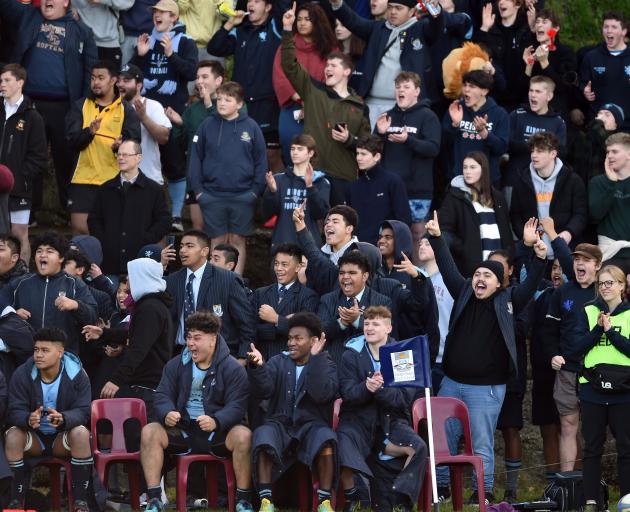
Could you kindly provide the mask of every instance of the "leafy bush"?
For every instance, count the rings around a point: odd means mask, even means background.
[[[546,0],[545,6],[560,14],[561,18],[561,28],[560,37],[565,44],[569,44],[576,50],[585,45],[597,43],[602,40],[601,34],[602,16],[604,12],[612,10],[620,10],[630,17],[630,0]]]

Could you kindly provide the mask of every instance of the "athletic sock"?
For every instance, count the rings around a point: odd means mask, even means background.
[[[317,490],[318,499],[318,503],[319,501],[320,505],[323,501],[332,499],[331,498],[331,491],[329,490],[321,489],[321,488]]]
[[[273,502],[272,495],[272,488],[271,484],[260,484],[259,486],[258,493],[260,500],[265,499],[269,500],[269,501]]]
[[[26,475],[26,470],[23,458],[18,460],[9,462],[9,466],[13,474],[12,500],[18,500],[22,505],[24,502],[26,491],[25,481]]]
[[[237,487],[236,492],[236,500],[237,502],[241,501],[245,501],[251,504],[253,500],[253,493],[252,489],[242,489]]]
[[[358,501],[359,499],[358,489],[355,487],[350,488],[352,489],[344,490],[344,497],[346,502],[349,502]]]
[[[71,457],[71,469],[74,499],[86,501],[88,489],[90,485],[93,465],[93,458],[92,456],[85,458],[79,458]]]
[[[147,488],[147,496],[148,500],[155,499],[161,500],[162,490],[161,484],[156,486],[150,487]]]
[[[522,463],[521,459],[505,459],[506,479],[506,491],[508,490],[516,493],[518,485],[518,481],[520,470]]]

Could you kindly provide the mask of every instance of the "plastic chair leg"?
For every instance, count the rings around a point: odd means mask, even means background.
[[[463,510],[463,482],[462,467],[458,465],[454,465],[450,467],[451,479],[451,487],[453,506],[453,511],[459,511]]]

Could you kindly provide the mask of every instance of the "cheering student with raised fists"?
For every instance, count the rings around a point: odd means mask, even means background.
[[[504,267],[500,262],[491,260],[479,261],[471,278],[465,279],[457,269],[441,233],[436,211],[432,219],[426,225],[430,242],[435,254],[438,267],[443,276],[447,288],[454,300],[448,334],[445,341],[443,363],[445,373],[438,395],[458,398],[466,403],[470,413],[471,429],[475,442],[474,452],[482,457],[484,466],[484,490],[486,503],[493,502],[494,466],[494,433],[506,390],[506,384],[517,365],[514,318],[527,304],[534,294],[545,270],[547,249],[543,240],[538,240],[533,247],[535,254],[526,280],[518,286],[503,287]],[[450,496],[448,469],[438,468],[438,494],[445,498]],[[531,218],[525,226],[523,237],[528,239],[535,234],[536,220]],[[470,499],[471,504],[478,502],[482,489],[478,489],[473,479],[473,494]]]

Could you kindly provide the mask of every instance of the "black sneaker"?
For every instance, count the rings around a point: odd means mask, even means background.
[[[73,511],[76,512],[89,512],[90,510],[88,505],[86,501],[82,500],[75,500],[73,504]]]
[[[518,502],[517,495],[515,490],[506,489],[504,494],[503,501],[509,504],[513,504]]]
[[[437,488],[438,502],[441,503],[445,503],[450,501],[451,500],[451,496],[450,487],[448,486],[438,486]]]
[[[471,506],[479,506],[479,499],[477,490],[473,492],[468,500],[465,504]],[[495,501],[495,498],[492,492],[485,492],[485,505],[489,505]]]
[[[24,508],[24,503],[18,499],[14,499],[8,504],[7,508],[13,510],[23,510]]]

